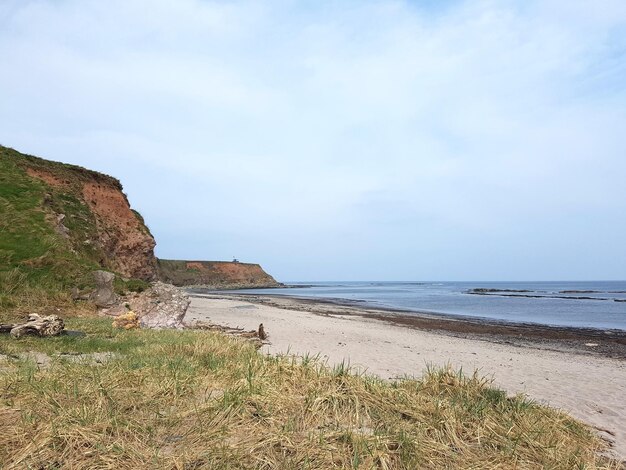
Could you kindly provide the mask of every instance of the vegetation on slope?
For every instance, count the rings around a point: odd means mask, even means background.
[[[68,215],[66,224],[77,236],[91,229],[90,213],[71,194],[54,191],[41,181],[27,175],[20,163],[24,161],[22,155],[11,149],[0,147],[0,309],[46,304],[50,301],[63,301],[63,292],[76,285],[80,286],[86,282],[85,273],[98,267],[89,252],[73,252],[71,247],[55,229],[48,219],[53,211],[45,211],[44,198],[50,208],[54,207]]]
[[[45,160],[22,154],[12,149],[0,146],[0,311],[11,311],[29,310],[36,307],[40,311],[57,306],[70,307],[69,290],[74,287],[83,288],[91,286],[92,280],[89,272],[101,268],[106,255],[98,244],[89,242],[99,237],[95,216],[82,198],[82,186],[86,181],[99,182],[121,190],[120,182],[111,177],[75,166]],[[32,176],[26,171],[37,172],[48,175],[60,184],[54,185]],[[63,233],[59,230],[58,214],[65,215],[62,221]]]
[[[429,371],[422,380],[405,380],[389,383],[372,377],[351,375],[347,367],[328,368],[311,358],[270,357],[258,353],[250,344],[216,333],[201,331],[113,331],[108,320],[89,318],[69,318],[68,326],[88,334],[45,339],[27,338],[18,341],[0,338],[0,395],[0,460],[9,468],[176,468],[180,469],[217,468],[300,469],[359,468],[404,469],[427,468],[618,468],[616,463],[598,455],[605,445],[581,424],[566,415],[519,397],[510,398],[475,375],[468,378],[448,370]],[[32,350],[47,354],[50,362],[45,368],[35,366]],[[98,364],[89,353],[113,352],[113,357]]]
[[[191,261],[158,259],[159,276],[164,281],[179,286],[201,285],[220,289],[274,287],[281,286],[272,276],[265,272],[259,264],[236,262],[214,261]]]

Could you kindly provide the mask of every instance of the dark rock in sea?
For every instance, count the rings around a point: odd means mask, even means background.
[[[533,292],[532,290],[506,289],[484,288],[475,288],[467,291],[467,293],[474,294],[498,293],[522,293]]]

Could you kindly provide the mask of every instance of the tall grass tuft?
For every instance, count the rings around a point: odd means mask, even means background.
[[[350,469],[529,468],[619,468],[617,463],[599,454],[607,448],[587,427],[558,411],[537,404],[521,396],[509,397],[476,374],[467,376],[449,368],[430,368],[421,379],[407,379],[389,383],[367,375],[353,375],[346,363],[331,369],[312,357],[299,358],[263,356],[245,342],[206,331],[114,331],[107,320],[70,317],[67,327],[86,331],[86,337],[10,340],[0,339],[0,352],[7,359],[0,363],[0,460],[6,468],[142,469],[165,468]],[[47,368],[38,367],[29,359],[19,359],[21,352],[39,350],[51,357]],[[105,351],[116,353],[107,361],[95,363],[88,354]],[[81,352],[82,360],[68,360]]]

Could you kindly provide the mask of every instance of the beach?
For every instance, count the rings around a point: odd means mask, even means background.
[[[626,458],[626,366],[624,333],[610,332],[467,321],[431,315],[404,315],[400,312],[366,308],[353,304],[281,297],[219,293],[192,296],[192,301],[184,320],[187,325],[206,322],[227,327],[254,330],[262,323],[269,336],[262,348],[263,353],[274,354],[316,355],[330,365],[347,362],[358,372],[365,372],[389,380],[410,376],[419,376],[429,367],[450,366],[470,374],[474,372],[493,379],[493,384],[511,394],[524,393],[534,400],[562,410],[595,428],[601,436],[611,442],[615,454],[622,459]]]

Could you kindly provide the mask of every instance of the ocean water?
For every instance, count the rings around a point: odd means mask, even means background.
[[[399,309],[409,312],[425,312],[472,317],[518,323],[533,323],[560,326],[626,330],[626,281],[605,281],[569,282],[337,282],[289,283],[289,288],[241,290],[237,292],[294,296],[298,297],[339,299],[362,302],[365,306]]]

